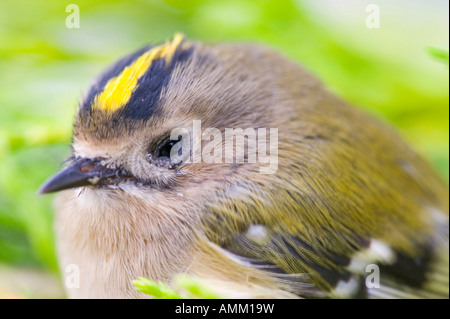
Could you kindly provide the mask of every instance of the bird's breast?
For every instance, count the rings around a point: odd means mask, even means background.
[[[68,297],[120,298],[143,297],[144,295],[135,291],[131,281],[141,276],[169,283],[175,274],[182,272],[188,258],[192,240],[190,233],[182,216],[172,211],[160,202],[158,204],[149,199],[143,200],[129,197],[119,191],[91,189],[76,189],[63,192],[56,199],[57,216],[56,229],[59,261]]]

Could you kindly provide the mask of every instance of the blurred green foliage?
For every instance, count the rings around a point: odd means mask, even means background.
[[[212,42],[225,41],[247,41],[263,43],[279,49],[291,58],[297,60],[322,79],[329,88],[350,102],[395,125],[411,144],[431,160],[448,180],[449,166],[448,103],[449,96],[448,66],[438,61],[448,59],[448,30],[436,25],[442,18],[448,22],[448,3],[431,12],[432,18],[422,20],[414,17],[414,9],[401,0],[396,8],[391,6],[383,12],[385,1],[380,1],[382,17],[381,29],[368,29],[365,25],[365,0],[358,4],[350,0],[352,6],[359,6],[351,20],[341,16],[339,11],[328,10],[328,16],[310,6],[313,1],[289,0],[235,0],[223,1],[201,0],[147,0],[127,1],[123,0],[73,1],[80,7],[81,23],[79,30],[66,28],[66,6],[71,2],[43,0],[1,0],[0,8],[0,262],[38,266],[57,271],[52,221],[51,197],[40,197],[35,194],[40,184],[60,167],[70,150],[71,123],[79,99],[93,77],[114,60],[148,43],[169,38],[177,31],[185,33],[189,38]],[[436,60],[428,55],[427,47],[437,48],[431,51]],[[411,31],[411,23],[420,24]],[[411,11],[411,17],[404,13],[406,9]]]
[[[447,51],[436,48],[428,48],[428,51],[431,56],[440,61],[448,66],[450,61],[449,52]]]

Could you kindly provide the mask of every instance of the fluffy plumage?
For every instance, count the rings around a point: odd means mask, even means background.
[[[123,172],[112,182],[104,184],[73,184],[74,188],[61,192],[56,203],[58,248],[62,273],[68,264],[79,265],[81,288],[67,290],[70,297],[145,297],[133,289],[130,281],[141,276],[171,284],[178,273],[191,273],[226,297],[261,297],[276,298],[301,297],[448,297],[448,188],[430,166],[385,125],[345,103],[325,90],[321,83],[300,67],[270,49],[255,45],[210,45],[185,41],[177,44],[170,61],[161,57],[155,59],[130,92],[112,92],[130,98],[118,108],[105,112],[109,105],[98,106],[98,97],[112,80],[152,48],[146,48],[118,62],[102,75],[86,96],[75,119],[72,162],[82,159],[100,159],[92,164]],[[259,164],[242,163],[222,164],[192,163],[171,167],[158,160],[158,153],[173,128],[192,127],[192,120],[202,120],[202,127],[229,128],[279,128],[278,171],[274,174],[259,174]],[[366,266],[371,264],[380,266],[381,288],[366,288]]]

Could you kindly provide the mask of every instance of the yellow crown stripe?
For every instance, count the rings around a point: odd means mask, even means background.
[[[136,88],[139,80],[145,73],[154,61],[161,58],[165,58],[167,66],[170,63],[177,49],[180,45],[184,38],[182,34],[176,34],[173,40],[162,45],[151,49],[140,56],[137,60],[127,67],[117,76],[109,80],[100,94],[96,96],[92,108],[94,109],[98,109],[106,113],[114,112],[127,104]]]

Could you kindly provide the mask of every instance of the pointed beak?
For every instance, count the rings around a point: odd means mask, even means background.
[[[107,168],[101,164],[101,159],[88,159],[80,158],[82,159],[77,159],[61,171],[47,180],[40,188],[38,192],[40,194],[46,194],[60,191],[68,189],[86,186],[94,186],[107,179],[118,175],[118,171]]]

